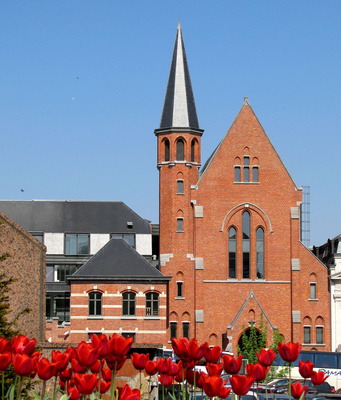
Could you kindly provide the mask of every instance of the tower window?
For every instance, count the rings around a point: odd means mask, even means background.
[[[257,273],[257,278],[262,279],[264,279],[264,232],[262,228],[258,228],[256,232],[256,253]]]
[[[177,337],[177,322],[170,322],[170,340],[172,340],[172,339]]]
[[[323,344],[323,327],[316,327],[316,343],[319,344]]]
[[[177,151],[177,161],[184,161],[184,143],[182,139],[179,139],[177,142],[177,147],[176,145]]]
[[[181,194],[185,193],[183,191],[183,180],[178,180],[177,183],[177,194]]]
[[[189,322],[183,322],[183,337],[189,339]]]
[[[236,232],[235,228],[231,227],[229,230],[229,242],[228,246],[229,250],[229,278],[236,278]]]
[[[170,159],[170,148],[169,141],[167,138],[164,142],[165,159],[165,161],[169,161]]]
[[[249,169],[250,161],[249,156],[244,156],[244,182],[248,182],[250,181],[249,174]]]
[[[177,297],[181,297],[182,299],[183,295],[183,282],[177,282]]]
[[[250,215],[246,210],[243,214],[242,218],[243,236],[242,242],[243,258],[243,279],[249,279],[250,277]]]
[[[177,232],[183,232],[183,218],[177,218]]]

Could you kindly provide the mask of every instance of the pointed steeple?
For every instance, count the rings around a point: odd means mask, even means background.
[[[179,20],[178,24],[171,65],[164,103],[159,130],[160,129],[182,128],[200,130],[197,115],[190,77],[185,50],[182,34],[181,26]]]

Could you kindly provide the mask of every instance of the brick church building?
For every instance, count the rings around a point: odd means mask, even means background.
[[[208,341],[210,345],[220,345],[235,353],[244,328],[253,320],[258,324],[262,315],[268,327],[268,338],[272,337],[273,330],[277,328],[286,341],[303,342],[303,349],[330,350],[330,300],[327,268],[300,242],[300,208],[302,201],[302,189],[295,184],[260,123],[246,96],[238,114],[228,131],[205,164],[201,167],[201,138],[204,132],[199,126],[180,23],[179,22],[160,125],[155,131],[157,139],[157,167],[159,171],[160,223],[160,268],[163,275],[172,276],[169,288],[169,313],[168,340],[175,336],[196,337],[199,342]]]

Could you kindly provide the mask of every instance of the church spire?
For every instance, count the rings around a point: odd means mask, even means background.
[[[200,130],[197,116],[195,104],[189,72],[185,50],[182,34],[181,26],[179,20],[178,24],[171,65],[166,92],[159,130],[160,129],[182,128]]]

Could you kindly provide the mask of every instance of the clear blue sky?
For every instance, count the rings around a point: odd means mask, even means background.
[[[320,245],[341,232],[341,176],[340,171],[341,133],[341,1],[333,1],[189,1],[183,0],[161,1],[66,0],[2,1],[0,8],[0,108],[1,154],[0,163],[1,183],[0,198],[16,200],[48,199],[91,200],[121,200],[146,219],[158,223],[158,172],[156,168],[156,139],[153,132],[159,125],[178,20],[181,22],[200,126],[205,131],[202,142],[202,163],[206,160],[229,128],[243,103],[244,95],[248,95],[250,103],[296,184],[311,186],[311,244]]]

